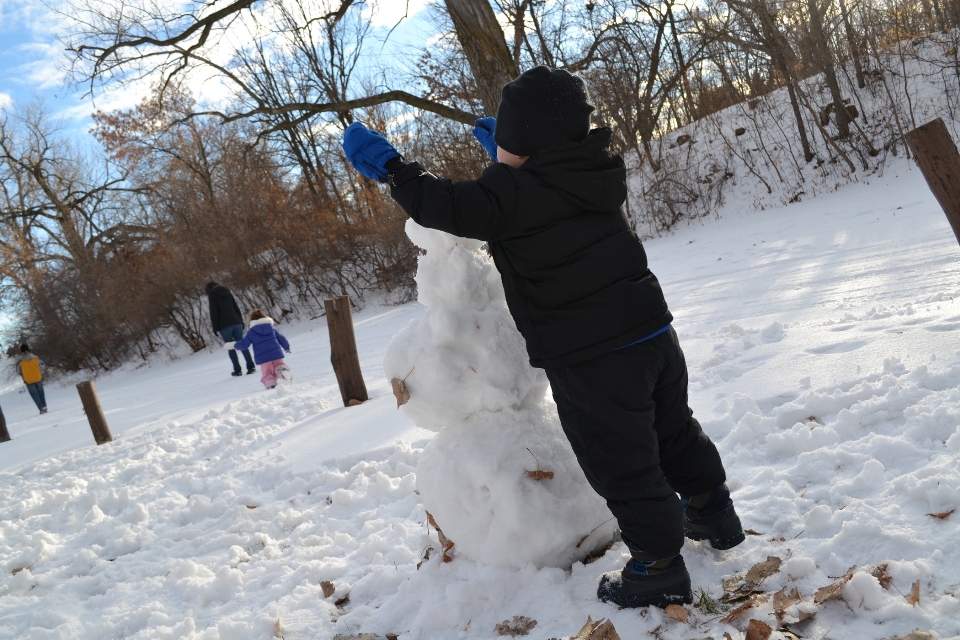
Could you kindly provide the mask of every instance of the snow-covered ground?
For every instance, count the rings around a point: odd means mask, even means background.
[[[741,638],[751,617],[777,627],[772,598],[725,622],[726,613],[694,608],[686,623],[667,618],[661,610],[618,610],[595,599],[598,574],[621,567],[628,556],[620,543],[592,564],[540,569],[485,566],[456,556],[445,564],[416,491],[416,463],[430,432],[418,429],[398,410],[381,365],[390,338],[424,309],[415,304],[356,313],[358,346],[372,401],[343,409],[331,369],[324,320],[280,327],[292,340],[295,383],[267,393],[255,375],[232,379],[224,352],[201,353],[167,364],[113,372],[95,382],[116,441],[96,448],[73,386],[48,385],[49,415],[38,416],[29,396],[12,383],[0,397],[13,440],[0,447],[0,638],[333,638],[336,634],[395,633],[401,638],[497,638],[496,625],[520,615],[537,621],[530,638],[573,637],[590,617],[611,619],[621,638]],[[646,243],[652,268],[663,284],[691,371],[691,406],[723,455],[743,524],[758,534],[724,554],[690,541],[683,550],[696,589],[720,600],[726,581],[773,555],[784,562],[757,587],[767,593],[796,588],[814,617],[791,629],[803,638],[894,638],[919,628],[943,639],[960,633],[960,440],[960,247],[918,172],[899,160],[885,174],[785,208],[744,214],[727,207],[724,216]],[[854,564],[857,568],[835,597],[814,605],[816,590],[837,582]]]

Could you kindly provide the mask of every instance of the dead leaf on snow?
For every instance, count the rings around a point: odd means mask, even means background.
[[[852,578],[856,566],[849,568],[845,574],[830,585],[818,589],[814,597],[815,604],[822,604],[829,600],[839,596],[843,586]]]
[[[802,637],[791,631],[785,626],[781,626],[778,630],[785,640],[802,640]]]
[[[274,629],[274,636],[279,639],[283,640],[282,629],[280,619],[278,618],[275,624]]]
[[[730,623],[744,612],[751,608],[760,606],[769,600],[769,595],[757,593],[749,597],[751,598],[738,607],[732,610],[720,620],[724,623]]]
[[[745,640],[768,640],[770,637],[773,631],[771,627],[762,621],[754,619],[750,619],[747,627]]]
[[[330,597],[335,591],[335,587],[332,582],[328,581],[321,581],[320,586],[324,597]]]
[[[782,564],[782,560],[778,557],[772,556],[768,556],[766,560],[755,564],[747,573],[745,577],[746,581],[755,585],[759,584],[766,578],[779,572],[780,568]]]
[[[399,634],[389,632],[385,634],[386,640],[399,640]]]
[[[509,636],[513,637],[520,636],[526,636],[537,625],[537,621],[523,616],[513,616],[512,621],[506,620],[496,625],[494,631],[501,636]]]
[[[621,640],[612,622],[608,619],[602,619],[595,622],[589,615],[587,622],[576,636],[570,640]]]
[[[938,519],[943,520],[947,518],[952,514],[956,512],[956,509],[952,509],[946,512],[936,513],[929,513],[925,515],[927,515]]]
[[[454,542],[449,540],[442,531],[431,514],[427,511],[428,523],[436,529],[438,533],[438,538],[442,548],[442,558],[445,563],[453,561],[453,557],[449,553],[454,546]]]
[[[246,508],[249,509],[256,509],[257,507],[258,506],[250,505],[246,505]]]
[[[884,562],[876,565],[870,569],[870,575],[876,578],[882,587],[886,588],[892,581],[892,577],[887,573],[888,563]]]
[[[665,615],[674,620],[681,622],[686,622],[690,614],[690,611],[681,605],[671,604],[665,608]]]
[[[533,456],[537,463],[537,469],[534,471],[526,471],[527,476],[537,481],[545,479],[552,479],[555,474],[551,471],[544,471],[540,470],[540,464],[538,459],[528,447],[527,451]]]
[[[349,594],[345,594],[345,595],[338,599],[334,602],[335,606],[339,607],[348,603],[349,601]]]
[[[551,471],[543,471],[538,469],[533,471],[527,470],[526,475],[534,480],[539,481],[545,479],[553,479],[555,474]]]
[[[778,621],[783,619],[785,610],[792,606],[801,602],[803,598],[795,586],[788,594],[785,587],[773,595],[773,609]]]
[[[754,529],[745,529],[744,532],[745,534],[755,536],[759,536],[764,535],[763,533],[755,531]]]
[[[22,571],[23,570],[22,566],[21,568],[15,568],[11,571],[12,575],[16,575]]]
[[[398,409],[410,400],[410,393],[404,381],[398,378],[391,378],[391,384],[393,393],[396,397]]]
[[[905,636],[899,636],[889,639],[892,640],[934,640],[934,636],[928,633],[918,630],[916,630]]]
[[[920,597],[920,580],[918,580],[913,583],[910,594],[906,598],[908,603],[914,606],[919,603]]]

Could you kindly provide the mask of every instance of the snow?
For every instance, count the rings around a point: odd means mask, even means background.
[[[495,638],[494,626],[519,614],[538,621],[529,637],[570,637],[591,617],[611,619],[622,638],[741,638],[749,617],[777,626],[769,600],[730,622],[696,608],[686,624],[655,610],[617,610],[594,597],[599,573],[621,568],[628,555],[620,542],[591,565],[514,567],[472,558],[454,548],[452,562],[443,562],[436,531],[428,526],[418,470],[433,447],[487,447],[498,456],[496,425],[455,438],[454,430],[477,418],[478,409],[461,403],[428,431],[396,407],[384,361],[389,343],[411,322],[429,317],[428,304],[366,309],[355,316],[360,360],[372,399],[359,407],[342,408],[332,371],[323,319],[286,326],[297,380],[265,392],[254,375],[233,379],[222,350],[105,374],[95,382],[116,441],[95,447],[72,384],[47,384],[49,414],[39,417],[28,395],[12,381],[0,397],[13,440],[0,447],[0,638],[79,638],[333,638],[335,634],[398,633],[401,638]],[[883,173],[789,206],[750,213],[730,205],[721,218],[694,224],[646,243],[651,265],[663,285],[690,368],[690,404],[724,457],[735,502],[745,526],[759,534],[726,553],[689,541],[682,550],[696,589],[719,599],[726,581],[772,555],[783,559],[781,570],[762,581],[763,592],[797,588],[805,600],[786,612],[817,611],[800,629],[807,638],[891,638],[919,628],[941,639],[960,636],[958,525],[960,504],[960,285],[957,242],[919,173],[897,159]],[[816,590],[832,584],[856,565],[834,599],[814,605]],[[507,475],[536,465],[523,450]],[[531,532],[544,525],[534,514],[516,515]],[[870,574],[877,563],[887,563],[888,586]],[[554,482],[575,472],[557,466]],[[907,601],[916,583],[920,601]],[[326,580],[336,591],[324,597]]]
[[[446,536],[455,541],[459,555],[484,564],[521,568],[525,565],[566,567],[611,542],[617,525],[605,503],[590,487],[561,428],[554,403],[544,400],[549,386],[544,371],[529,367],[525,345],[508,311],[499,274],[480,243],[422,227],[409,219],[405,228],[413,241],[427,253],[419,259],[417,281],[420,301],[426,308],[423,318],[411,321],[390,343],[384,362],[386,376],[403,380],[411,396],[402,409],[419,427],[440,431],[425,447],[417,466],[417,483],[423,505]],[[552,473],[553,478],[532,478],[537,471]]]

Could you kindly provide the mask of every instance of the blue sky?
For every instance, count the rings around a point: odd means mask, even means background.
[[[39,0],[0,0],[0,106],[28,103],[35,98],[41,98],[49,109],[62,119],[65,129],[73,135],[83,138],[90,126],[90,114],[97,109],[123,108],[137,103],[142,96],[133,91],[114,91],[98,95],[96,101],[82,95],[84,90],[76,90],[65,85],[64,70],[68,61],[64,48],[57,40],[58,30],[67,18],[58,15]],[[382,59],[403,48],[423,46],[429,36],[430,28],[422,10],[427,0],[409,0],[409,18],[394,31],[388,44],[381,53],[378,46],[370,49]],[[396,24],[404,14],[406,3],[401,0],[382,0],[375,16],[375,22],[383,33]]]

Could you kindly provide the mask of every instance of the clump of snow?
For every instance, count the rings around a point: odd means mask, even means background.
[[[387,376],[402,379],[412,395],[402,411],[420,427],[434,431],[457,424],[481,411],[495,411],[539,404],[549,387],[544,372],[529,366],[524,342],[507,310],[499,274],[479,241],[455,237],[442,232],[424,228],[409,220],[406,225],[407,234],[415,244],[427,252],[419,258],[417,277],[418,299],[429,311],[424,317],[413,320],[390,343],[384,359],[384,370]]]
[[[417,467],[418,488],[424,505],[462,556],[487,564],[503,566],[568,566],[610,541],[617,526],[603,500],[590,488],[561,429],[554,404],[544,399],[548,386],[544,372],[528,365],[524,342],[507,310],[500,276],[479,242],[420,227],[411,220],[407,224],[407,235],[426,252],[419,260],[417,279],[420,302],[427,308],[424,317],[413,321],[392,340],[384,360],[385,375],[403,379],[411,397],[402,410],[420,427],[441,432],[426,447]],[[537,476],[536,471],[552,472],[552,477]]]

